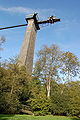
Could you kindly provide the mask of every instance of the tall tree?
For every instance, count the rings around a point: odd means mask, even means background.
[[[69,81],[71,80],[71,78],[76,76],[79,72],[79,67],[80,67],[78,58],[72,53],[70,52],[64,52],[66,53],[62,53],[61,57],[60,61],[61,59],[61,65],[62,63],[61,68],[61,73],[62,73],[67,77],[65,79]]]
[[[47,96],[49,99],[50,95],[51,85],[51,80],[58,80],[58,70],[60,66],[60,59],[59,61],[61,53],[61,52],[58,46],[54,45],[50,46],[52,47],[44,46],[38,53],[38,60],[36,62],[35,67],[35,71],[34,69],[35,74],[39,77],[43,84],[44,83],[46,86]]]
[[[19,67],[17,63],[13,64],[12,63],[8,63],[5,67],[0,67],[0,112],[3,113],[18,113],[20,108],[24,107],[22,106],[25,105],[27,100],[29,99],[31,90],[30,89],[30,85],[31,77],[30,75],[26,73],[26,71],[25,67]]]

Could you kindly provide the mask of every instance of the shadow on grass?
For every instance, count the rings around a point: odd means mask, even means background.
[[[80,118],[70,118],[73,120],[80,120]]]
[[[13,117],[15,115],[12,115],[0,114],[0,120],[11,120],[9,118]]]

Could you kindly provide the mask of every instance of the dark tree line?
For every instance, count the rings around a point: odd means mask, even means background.
[[[32,75],[29,75],[26,70],[25,66],[19,67],[18,63],[15,61],[16,62],[11,61],[5,64],[1,63],[0,72],[0,111],[1,115],[3,113],[9,114],[22,113],[40,115],[50,115],[48,114],[57,115],[64,115],[69,116],[67,115],[79,116],[80,114],[80,81],[75,79],[79,77],[79,61],[78,59],[73,53],[69,52],[65,52],[61,51],[59,47],[55,45],[53,45],[49,47],[48,46],[44,46],[38,53],[38,55],[34,68]]]

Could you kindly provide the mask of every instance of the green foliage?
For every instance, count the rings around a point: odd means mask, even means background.
[[[50,46],[52,47],[45,46],[39,51],[38,52],[38,60],[36,61],[35,68],[34,72],[36,76],[38,76],[43,82],[47,79],[45,78],[49,78],[48,77],[53,79],[56,75],[57,76],[58,71],[57,71],[60,66],[59,57],[60,59],[61,52],[58,46],[54,45]],[[56,78],[55,79],[56,81]]]
[[[63,89],[64,86],[62,85],[60,85],[54,82],[52,82],[51,92],[51,96],[52,108],[51,106],[52,114],[56,115],[54,114],[61,115],[62,114],[63,116],[65,109],[64,110],[65,106],[62,104],[64,104],[63,101],[65,100],[63,96],[63,91],[64,87]]]
[[[37,77],[38,75],[39,79],[44,83],[42,84],[46,84],[46,90],[47,95],[48,99],[50,96],[50,92],[51,80],[53,80],[57,81],[59,77],[58,74],[58,70],[60,67],[60,59],[59,61],[61,53],[61,52],[58,46],[54,45],[50,46],[52,47],[44,46],[43,49],[41,49],[38,53],[38,60],[36,61],[35,68],[34,72]]]
[[[67,96],[69,100],[68,103],[68,114],[70,114],[74,116],[77,115],[77,116],[80,115],[80,82],[78,81],[76,82],[72,82],[67,84],[68,89],[67,93],[68,91]]]
[[[29,99],[30,90],[29,89],[29,85],[31,77],[26,73],[26,69],[23,67],[20,68],[18,65],[19,64],[13,64],[9,63],[9,64],[4,67],[6,68],[1,67],[0,70],[0,94],[1,92],[0,97],[0,112],[3,113],[18,113],[19,111],[19,109],[22,103],[25,104],[26,100]]]
[[[72,82],[64,84],[65,85],[59,85],[61,84],[57,85],[59,84],[53,85],[54,87],[53,86],[51,96],[52,106],[52,113],[54,114],[63,115],[67,115],[76,116],[74,115],[78,116],[80,113],[80,93],[79,95],[80,91],[80,82],[78,81],[79,82],[75,81],[77,82]]]
[[[50,107],[50,100],[46,98],[46,97],[42,92],[40,96],[40,94],[34,98],[31,98],[28,102],[33,111],[35,115],[47,115],[51,114],[50,109],[51,105]]]
[[[17,113],[17,110],[19,106],[19,101],[17,97],[18,96],[12,95],[9,93],[2,93],[4,94],[0,95],[0,113],[9,113],[7,114],[13,113],[11,114]]]
[[[61,70],[61,74],[62,72],[64,76],[65,75],[66,78],[65,79],[69,81],[72,79],[70,78],[77,76],[79,73],[79,67],[80,67],[78,58],[72,53],[70,52],[64,52],[63,54],[62,52],[61,59],[60,59],[62,63]]]
[[[45,115],[50,114],[49,110],[50,112],[50,102],[48,98],[47,100],[46,94],[46,90],[45,92],[44,86],[42,86],[40,81],[39,81],[37,77],[33,77],[31,84],[31,96],[29,100],[27,101],[26,101],[34,113],[36,115]]]
[[[52,114],[55,115],[80,116],[80,81],[71,81],[71,78],[76,76],[79,71],[79,62],[76,56],[73,54],[69,52],[63,53],[65,52],[61,52],[59,48],[55,45],[50,46],[52,47],[43,46],[45,47],[39,51],[38,55],[38,59],[36,62],[34,70],[33,75],[28,74],[26,70],[25,66],[20,67],[16,61],[11,59],[11,62],[8,63],[3,65],[1,63],[0,72],[0,113],[8,113],[12,114],[19,113],[26,113],[38,115],[48,115]],[[65,80],[66,81],[68,76],[68,81],[63,84],[62,83],[62,76],[67,76]]]

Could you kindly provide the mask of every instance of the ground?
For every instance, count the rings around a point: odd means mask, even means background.
[[[80,118],[72,117],[58,116],[35,116],[21,115],[0,115],[0,120],[80,120]]]

